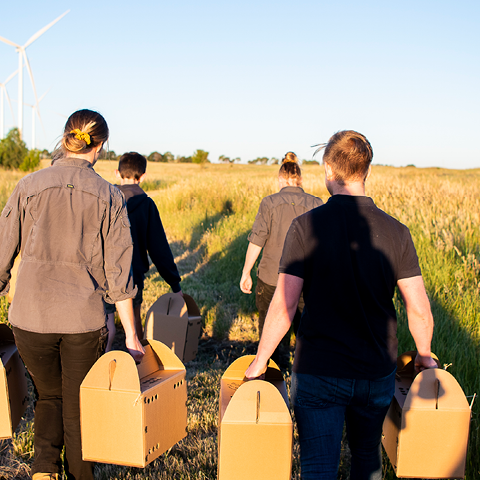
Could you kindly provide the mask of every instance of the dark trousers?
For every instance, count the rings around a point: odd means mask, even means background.
[[[340,457],[343,428],[345,422],[348,442],[352,454],[350,480],[382,480],[381,438],[382,425],[394,393],[395,371],[388,376],[375,380],[365,380],[328,377],[316,375],[292,373],[291,400],[293,404],[299,434],[301,475],[302,480],[336,480]]]
[[[46,334],[30,332],[14,327],[13,329],[18,350],[33,380],[38,397],[35,406],[34,433],[34,448],[35,452],[32,473],[61,473],[61,453],[65,444],[64,469],[68,480],[93,480],[93,463],[82,461],[79,400],[80,385],[87,373],[103,352],[108,332],[105,327],[97,331],[77,334]]]
[[[259,330],[259,337],[261,337],[268,309],[276,289],[276,286],[269,285],[265,283],[259,278],[257,278],[257,283],[255,291],[256,295],[256,304],[259,314],[259,320],[258,324]],[[272,356],[273,360],[278,363],[280,354],[279,350],[280,344],[288,348],[292,331],[296,335],[300,322],[301,315],[304,307],[303,294],[301,294],[296,312],[292,323],[292,327],[282,340]]]

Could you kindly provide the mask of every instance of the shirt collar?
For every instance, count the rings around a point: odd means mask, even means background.
[[[57,166],[75,166],[84,168],[88,168],[93,170],[93,165],[89,162],[86,160],[78,158],[72,157],[62,157],[62,158],[55,160],[54,164],[52,165]]]
[[[304,192],[303,188],[298,186],[285,186],[279,191],[284,192],[297,192],[299,191]]]
[[[346,195],[336,194],[338,195],[333,195],[328,199],[328,203],[340,203],[345,204],[356,205],[375,206],[374,202],[372,198],[366,196],[362,196]]]

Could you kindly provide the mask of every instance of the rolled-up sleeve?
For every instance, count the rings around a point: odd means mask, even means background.
[[[109,303],[115,303],[122,300],[135,297],[137,289],[133,282],[132,269],[132,262],[133,244],[130,231],[130,224],[123,196],[119,191],[114,194],[112,203],[110,219],[110,225],[105,240],[105,271],[108,287],[105,297],[105,301]]]
[[[263,248],[270,235],[271,223],[271,209],[267,204],[267,197],[262,200],[252,228],[252,230],[248,237],[249,242]]]
[[[1,213],[0,220],[0,296],[6,295],[9,290],[9,283],[11,276],[10,272],[13,266],[14,261],[20,250],[21,234],[22,202],[22,182],[19,182]]]

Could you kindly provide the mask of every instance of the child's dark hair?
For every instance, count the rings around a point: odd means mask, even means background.
[[[125,178],[139,180],[142,175],[146,172],[147,161],[144,156],[136,152],[129,152],[122,155],[119,160],[118,168],[121,178]]]

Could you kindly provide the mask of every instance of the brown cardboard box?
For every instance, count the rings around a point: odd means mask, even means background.
[[[398,478],[464,478],[465,466],[471,411],[463,391],[453,376],[443,369],[431,369],[421,372],[414,378],[414,361],[416,352],[408,352],[399,357],[397,363],[397,373],[395,381],[395,394],[383,425],[382,443]]]
[[[169,293],[162,296],[151,306],[146,315],[145,334],[145,339],[154,339],[160,341],[170,347],[179,358],[185,363],[195,359],[198,348],[198,341],[201,334],[202,325],[202,321],[198,307],[193,299],[188,294],[183,294],[183,298],[179,295],[173,293]]]
[[[237,359],[225,372],[221,379],[219,409],[219,439],[218,480],[289,480],[291,476],[293,427],[292,421],[288,407],[288,396],[282,374],[275,363],[270,360],[265,380],[256,380],[245,382],[245,372],[255,356],[249,355]]]
[[[175,354],[166,345],[154,340],[144,341],[146,353],[140,365],[136,366],[134,359],[126,352],[112,351],[102,356],[93,366],[82,383],[80,390],[80,409],[83,459],[92,461],[139,467],[144,467],[179,441],[186,436],[187,414],[186,404],[187,396],[185,374],[185,367]]]
[[[0,324],[0,357],[1,361],[0,384],[0,439],[11,438],[18,425],[28,403],[28,393],[27,386],[26,371],[23,363],[19,356],[12,331],[6,324]]]

